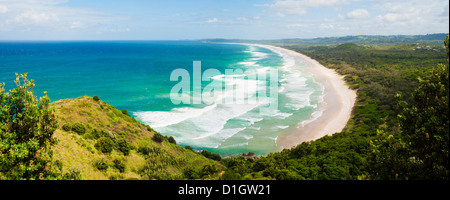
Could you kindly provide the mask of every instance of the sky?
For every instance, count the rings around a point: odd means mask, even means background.
[[[43,0],[0,0],[0,40],[186,40],[213,38],[242,39],[268,39],[328,37],[354,35],[413,35],[449,32],[449,0],[157,0]]]

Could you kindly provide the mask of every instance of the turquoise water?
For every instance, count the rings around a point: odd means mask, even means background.
[[[320,105],[324,87],[315,82],[313,75],[306,70],[307,66],[301,61],[258,46],[233,44],[214,44],[189,41],[95,41],[93,42],[0,42],[0,82],[6,82],[6,90],[14,87],[15,73],[28,73],[28,77],[36,81],[35,94],[40,95],[46,90],[52,101],[88,95],[95,95],[119,109],[125,109],[140,121],[149,125],[163,134],[173,136],[181,146],[188,145],[198,149],[205,149],[225,155],[239,154],[245,152],[253,152],[259,154],[267,154],[277,149],[276,139],[291,127],[300,126],[321,114]],[[225,69],[252,69],[259,71],[278,70],[278,109],[270,114],[261,114],[259,109],[267,104],[261,102],[254,104],[173,104],[170,98],[170,91],[177,81],[170,81],[171,71],[180,68],[187,70],[193,79],[193,61],[201,61],[202,71],[209,69],[218,69],[223,75],[212,78],[232,78],[225,75]],[[244,87],[246,73],[241,76],[234,75],[232,84],[235,91]],[[231,94],[224,85],[222,98],[228,98]],[[204,81],[201,85],[203,90],[211,81]],[[248,91],[257,93],[258,88],[251,88]],[[258,85],[264,83],[254,82]]]

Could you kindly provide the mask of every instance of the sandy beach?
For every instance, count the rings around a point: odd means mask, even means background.
[[[343,130],[351,116],[352,111],[357,97],[356,92],[348,87],[343,79],[343,77],[336,73],[335,70],[327,68],[322,65],[317,61],[297,52],[279,47],[267,45],[252,44],[258,46],[267,48],[295,58],[296,62],[300,60],[308,65],[310,72],[315,76],[316,80],[324,86],[324,101],[321,106],[324,106],[324,110],[321,116],[303,126],[299,125],[290,129],[284,134],[279,136],[277,142],[278,150],[280,151],[284,149],[294,147],[303,142],[319,139],[319,138],[339,132]]]

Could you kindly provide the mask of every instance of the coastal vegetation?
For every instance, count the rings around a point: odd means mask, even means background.
[[[446,50],[440,46],[439,50],[411,48],[417,45],[368,46],[352,44],[343,44],[331,46],[323,45],[319,46],[287,45],[283,47],[303,53],[317,60],[325,66],[334,69],[345,77],[346,82],[358,92],[358,98],[350,121],[342,132],[313,141],[303,143],[293,148],[270,154],[255,161],[236,157],[221,160],[229,168],[224,176],[232,179],[245,178],[264,178],[288,180],[310,179],[317,180],[394,179],[433,179],[448,180],[448,95],[449,91],[448,72],[448,35],[446,41]]]
[[[0,179],[10,179],[14,180],[23,179],[113,179],[152,179],[165,180],[190,178],[199,179],[218,179],[218,173],[224,168],[222,164],[197,153],[177,145],[173,137],[162,136],[147,125],[142,124],[123,112],[104,102],[96,96],[92,97],[85,96],[74,99],[66,99],[57,101],[50,104],[50,99],[46,94],[38,100],[33,93],[34,82],[29,80],[26,75],[17,75],[17,87],[6,94],[3,83],[0,88],[0,102],[2,106],[0,114],[0,151]]]
[[[357,91],[358,96],[351,119],[342,132],[264,156],[256,156],[252,153],[223,158],[218,154],[206,150],[196,151],[189,146],[180,147],[172,136],[164,136],[130,116],[127,110],[119,110],[97,97],[85,96],[73,99],[64,99],[51,103],[46,93],[39,100],[33,92],[34,82],[25,75],[16,74],[16,88],[6,92],[2,83],[0,87],[0,179],[156,179],[160,180],[189,179],[235,180],[246,179],[313,180],[397,179],[402,180],[421,179],[448,180],[449,119],[448,115],[449,91],[449,62],[448,35],[445,41],[445,48],[438,44],[419,44],[426,39],[434,39],[435,35],[411,38],[398,37],[380,37],[377,44],[377,37],[361,37],[335,38],[337,43],[320,43],[314,40],[309,45],[299,44],[294,41],[270,41],[275,45],[290,49],[309,56],[344,76],[348,85]],[[390,40],[401,41],[393,45],[386,45]],[[357,41],[353,43],[339,43],[342,41]],[[372,41],[361,45],[358,41]]]

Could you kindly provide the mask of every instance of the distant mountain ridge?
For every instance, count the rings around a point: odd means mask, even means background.
[[[292,44],[315,45],[337,44],[344,43],[352,43],[364,45],[388,45],[403,44],[418,43],[428,45],[442,45],[442,41],[446,38],[445,37],[449,33],[435,33],[437,34],[415,35],[392,35],[388,36],[374,35],[359,35],[353,36],[331,37],[322,37],[310,39],[293,38],[289,39],[265,40],[254,40],[232,39],[223,39],[219,38],[213,39],[205,39],[200,41],[207,42],[220,42],[253,43],[260,43],[283,44]]]

